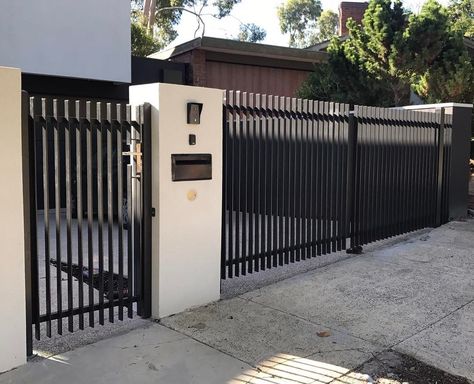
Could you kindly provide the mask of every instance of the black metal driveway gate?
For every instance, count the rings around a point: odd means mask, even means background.
[[[221,278],[230,278],[346,249],[350,252],[359,252],[365,244],[425,227],[436,226],[448,220],[448,182],[451,153],[451,115],[445,115],[443,109],[435,113],[357,106],[352,110],[345,104],[260,95],[228,91],[224,103],[224,167]]]
[[[29,165],[24,175],[28,195],[26,244],[27,250],[27,278],[28,350],[31,355],[33,333],[38,340],[44,335],[62,334],[64,330],[71,332],[108,321],[123,320],[124,314],[132,319],[134,312],[143,317],[149,317],[151,309],[151,252],[150,243],[151,205],[151,150],[150,107],[146,104],[137,108],[132,120],[132,107],[124,104],[31,97],[23,93],[23,136],[25,159]]]

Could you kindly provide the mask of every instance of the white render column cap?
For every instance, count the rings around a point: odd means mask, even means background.
[[[465,108],[473,108],[473,104],[463,103],[455,103],[452,102],[450,103],[427,104],[413,105],[398,107],[392,108],[395,109],[414,109],[418,110],[423,109],[446,108],[458,107]]]

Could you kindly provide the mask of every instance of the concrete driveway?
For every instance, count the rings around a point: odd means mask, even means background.
[[[398,243],[375,247],[368,253],[338,262],[233,298],[162,320],[163,324],[252,365],[282,353],[353,369],[361,365],[375,354],[391,349],[408,354],[450,373],[474,380],[474,219],[464,222],[455,222],[408,238]]]
[[[337,262],[244,294],[170,317],[120,336],[116,336],[46,360],[39,359],[14,371],[0,375],[0,383],[46,383],[54,382],[91,383],[243,383],[387,383],[468,383],[446,373],[474,380],[474,219],[463,222],[454,222],[433,230],[427,230],[367,247],[364,254]],[[397,369],[404,365],[409,378],[397,376]],[[437,368],[420,367],[412,357]],[[384,365],[382,370],[373,368],[373,364]]]

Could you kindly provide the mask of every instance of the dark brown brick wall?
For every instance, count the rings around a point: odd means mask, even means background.
[[[172,59],[173,62],[179,62],[189,64],[187,68],[186,79],[186,83],[190,85],[199,86],[205,87],[207,85],[206,66],[206,56],[204,51],[197,49],[185,53],[174,57]]]
[[[363,20],[364,13],[368,6],[368,2],[344,2],[344,1],[340,3],[339,10],[339,35],[341,36],[347,34],[348,32],[346,24],[348,19],[350,18],[354,19],[358,24]]]

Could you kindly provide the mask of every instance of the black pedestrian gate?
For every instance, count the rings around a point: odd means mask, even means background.
[[[61,334],[66,330],[71,332],[104,323],[133,317],[135,312],[142,317],[149,317],[151,309],[151,246],[150,242],[151,208],[151,152],[150,105],[144,104],[133,110],[130,105],[113,103],[33,97],[23,94],[23,136],[25,159],[29,165],[24,178],[27,185],[27,208],[27,276],[28,352],[32,354],[32,338],[51,337],[54,333]]]
[[[448,184],[451,149],[452,116],[444,114],[444,108],[434,113],[395,109],[355,106],[353,110],[346,104],[242,93],[237,91],[227,91],[224,103],[224,167],[221,278],[230,278],[346,249],[350,252],[359,252],[365,244],[425,227],[440,225],[448,220]]]

